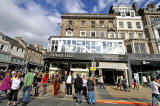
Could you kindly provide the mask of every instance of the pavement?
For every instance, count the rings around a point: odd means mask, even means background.
[[[96,104],[93,105],[97,106],[101,105],[110,106],[146,106],[150,106],[151,104],[151,92],[150,88],[140,88],[139,90],[135,90],[128,92],[117,90],[116,91],[116,86],[106,85],[105,88],[107,89],[100,89],[98,85],[95,89],[96,99]],[[37,105],[42,106],[63,106],[67,104],[67,105],[74,106],[75,104],[75,100],[72,98],[75,96],[74,89],[73,90],[73,97],[69,96],[64,96],[63,98],[53,97],[53,85],[50,84],[47,88],[47,93],[44,95],[42,95],[43,89],[41,86],[40,91],[40,95],[37,97],[31,96],[31,102],[26,106],[33,106]],[[20,90],[18,96],[17,106],[24,106],[21,99],[22,97],[22,90]],[[0,98],[0,106],[5,106],[7,102],[7,98],[1,97]],[[85,100],[83,100],[82,105],[87,106],[88,106],[87,101]],[[32,96],[34,93],[34,89],[32,89]],[[62,93],[63,95],[65,94],[63,93]]]

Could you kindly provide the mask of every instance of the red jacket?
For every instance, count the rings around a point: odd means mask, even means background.
[[[49,77],[50,76],[46,77],[46,74],[45,74],[42,80],[43,80],[43,83],[48,83]]]

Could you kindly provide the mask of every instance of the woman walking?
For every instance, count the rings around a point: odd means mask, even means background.
[[[46,92],[47,84],[49,79],[49,75],[46,71],[46,73],[43,78],[42,81],[43,79],[43,87],[44,89],[43,94],[47,93]]]
[[[83,75],[83,97],[84,95],[86,100],[87,98],[87,81],[85,75]]]
[[[0,96],[4,93],[6,98],[7,95],[7,89],[8,91],[11,87],[11,83],[12,83],[10,79],[9,72],[7,71],[5,76],[0,86]]]
[[[90,76],[88,82],[87,81],[88,91],[88,103],[91,104],[95,104],[96,102],[95,92],[94,89],[95,85],[95,81],[94,81],[92,76]]]
[[[13,106],[16,106],[17,97],[18,93],[18,88],[19,90],[21,80],[20,79],[20,74],[17,74],[13,80],[10,92],[9,98],[8,101],[9,99],[7,106],[10,105],[12,99],[13,97]]]
[[[60,79],[61,81],[60,77],[59,72],[56,72],[56,74],[53,79],[54,91],[54,96],[57,96],[58,95],[58,91],[60,88]]]

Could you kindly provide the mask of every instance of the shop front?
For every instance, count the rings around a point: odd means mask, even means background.
[[[92,62],[95,61],[96,63],[96,67],[95,76],[104,75],[106,79],[105,82],[107,83],[114,84],[109,82],[111,82],[111,79],[114,83],[114,80],[118,77],[116,76],[121,76],[126,75],[127,79],[128,78],[128,74],[127,59],[127,55],[116,55],[102,54],[84,53],[66,53],[48,52],[46,53],[45,64],[45,70],[47,70],[49,71],[51,75],[56,73],[54,72],[59,71],[62,75],[64,72],[65,71],[72,72],[72,73],[75,78],[76,74],[81,74],[82,77],[84,75],[88,78],[89,75],[94,73],[90,70],[90,67],[92,67]],[[48,63],[48,67],[47,65]],[[107,80],[108,79],[110,80]]]
[[[133,75],[133,77],[135,77],[138,82],[143,85],[145,81],[146,82],[148,83],[151,81],[151,77],[152,75],[156,75],[159,76],[160,74],[160,55],[158,54],[128,54],[128,56],[131,67]]]

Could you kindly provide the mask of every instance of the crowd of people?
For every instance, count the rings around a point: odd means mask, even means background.
[[[22,100],[24,104],[28,104],[30,101],[31,91],[34,91],[34,96],[39,96],[39,88],[42,87],[43,87],[43,91],[42,95],[45,95],[47,90],[47,86],[50,79],[52,80],[53,86],[53,96],[55,97],[60,95],[61,94],[67,94],[64,96],[72,96],[73,86],[75,91],[76,97],[76,104],[81,104],[83,100],[83,98],[87,100],[89,104],[95,104],[96,102],[95,91],[95,78],[92,76],[90,76],[88,80],[87,80],[85,75],[82,76],[79,74],[76,75],[76,79],[75,77],[74,79],[71,72],[67,73],[67,71],[65,71],[64,75],[61,76],[58,71],[57,71],[55,75],[53,73],[52,77],[48,72],[41,71],[37,72],[33,72],[32,70],[28,70],[27,72],[21,71],[15,71],[7,70],[3,72],[5,73],[2,79],[3,79],[0,85],[0,95],[1,97],[4,93],[4,96],[8,98],[8,103],[5,105],[10,105],[12,100],[13,102],[13,106],[17,105],[16,104],[18,94],[19,90],[22,90]],[[101,84],[102,87],[104,87],[104,84]],[[103,82],[102,80],[101,83]],[[61,85],[62,83],[62,87]]]

